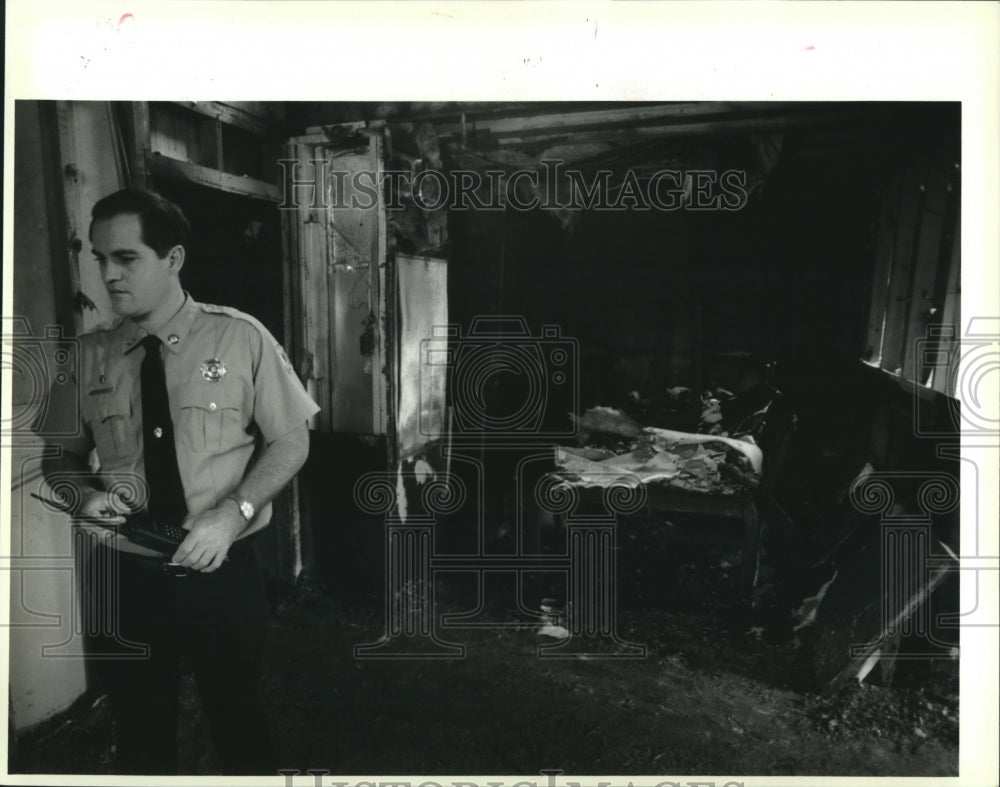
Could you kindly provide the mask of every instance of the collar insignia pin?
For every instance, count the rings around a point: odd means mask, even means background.
[[[202,363],[200,369],[202,376],[206,381],[213,382],[218,382],[227,374],[227,368],[221,360],[214,358],[207,360]]]

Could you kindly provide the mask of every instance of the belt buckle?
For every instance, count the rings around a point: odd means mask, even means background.
[[[169,562],[164,562],[162,565],[163,570],[168,576],[179,577],[183,577],[188,575],[189,571],[188,567],[182,565],[177,563]]]

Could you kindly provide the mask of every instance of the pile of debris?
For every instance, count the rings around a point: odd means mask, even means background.
[[[581,447],[561,446],[557,454],[557,473],[566,483],[578,486],[608,486],[612,484],[661,483],[684,490],[723,495],[736,495],[759,485],[763,454],[752,441],[641,426],[622,411],[607,407],[593,407],[576,419]]]

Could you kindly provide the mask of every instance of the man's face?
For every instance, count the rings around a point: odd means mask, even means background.
[[[139,319],[144,318],[165,301],[176,283],[176,273],[171,270],[170,255],[161,259],[156,251],[143,242],[139,216],[124,214],[95,222],[92,229],[91,238],[94,255],[99,264],[102,278],[111,300],[112,307],[117,315]]]

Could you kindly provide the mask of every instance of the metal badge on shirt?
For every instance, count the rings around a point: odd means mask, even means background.
[[[218,382],[227,374],[227,369],[224,363],[220,360],[216,358],[206,360],[202,363],[200,369],[202,376],[206,381],[213,382]]]

